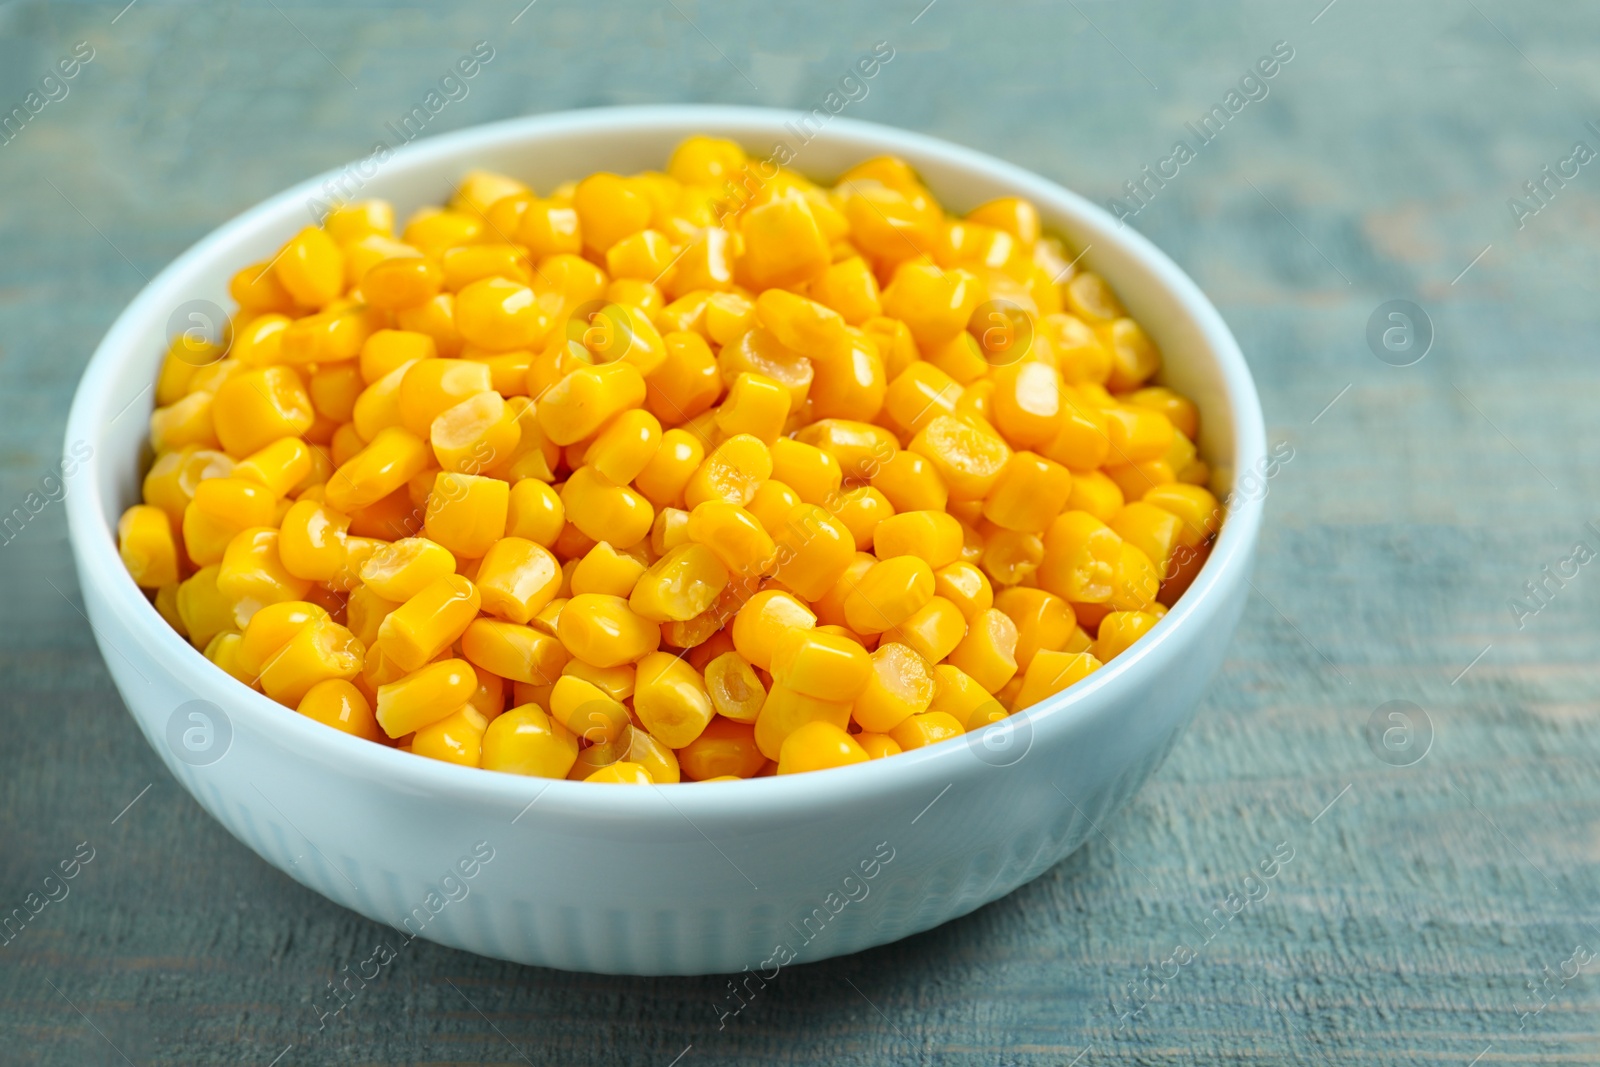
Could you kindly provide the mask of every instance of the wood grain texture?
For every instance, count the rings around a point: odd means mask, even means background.
[[[724,979],[625,980],[520,968],[417,943],[322,1031],[311,1008],[336,970],[368,956],[386,931],[306,891],[240,847],[170,781],[122,708],[80,612],[59,504],[48,504],[0,552],[0,910],[15,907],[82,841],[96,850],[70,889],[0,950],[0,1062],[28,1064],[355,1063],[712,1064],[1480,1064],[1600,1061],[1600,965],[1549,991],[1538,1014],[1527,990],[1581,947],[1600,952],[1600,668],[1600,574],[1587,568],[1520,630],[1506,603],[1599,518],[1595,163],[1517,228],[1506,201],[1581,140],[1600,147],[1600,14],[1587,6],[1359,0],[1189,4],[1136,0],[982,8],[968,0],[734,10],[702,0],[595,5],[497,0],[452,14],[375,1],[347,8],[297,2],[202,6],[0,5],[0,112],[9,111],[81,39],[96,57],[0,154],[0,512],[24,501],[58,453],[65,411],[88,352],[147,277],[215,225],[294,180],[358,156],[478,39],[497,57],[429,130],[578,106],[654,101],[750,102],[810,108],[876,40],[897,53],[849,114],[924,131],[998,154],[1103,200],[1155,161],[1278,40],[1295,58],[1133,220],[1199,281],[1237,333],[1263,391],[1271,438],[1295,454],[1272,483],[1254,602],[1193,727],[1152,782],[1083,849],[1030,886],[945,928],[862,955],[787,972],[719,1031]],[[1424,305],[1438,334],[1426,360],[1403,369],[1376,360],[1363,339],[1369,315],[1392,297]],[[1424,706],[1436,732],[1429,755],[1407,769],[1380,763],[1362,735],[1373,709],[1397,698]],[[1205,920],[1282,841],[1295,857],[1228,923]],[[1118,1021],[1146,967],[1174,975],[1137,1017]],[[1180,967],[1165,962],[1181,942],[1197,953]]]

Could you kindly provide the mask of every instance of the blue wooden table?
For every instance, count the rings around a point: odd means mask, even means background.
[[[971,0],[736,9],[698,0],[596,5],[498,0],[449,13],[375,1],[343,7],[286,0],[207,6],[10,3],[0,9],[0,304],[0,513],[27,512],[0,547],[0,911],[19,906],[63,860],[77,875],[0,950],[0,1062],[33,1064],[350,1063],[660,1064],[1472,1064],[1600,1061],[1600,724],[1600,570],[1570,562],[1577,541],[1600,551],[1596,274],[1600,167],[1575,146],[1600,151],[1600,14],[1590,5],[1513,5],[1505,0],[1041,3],[982,7]],[[1262,387],[1271,441],[1293,452],[1272,482],[1254,598],[1224,671],[1166,766],[1101,836],[1033,884],[961,921],[882,950],[789,972],[719,1031],[725,979],[628,980],[525,969],[418,943],[322,1030],[313,1011],[339,966],[369,956],[382,930],[304,890],[235,843],[169,779],[120,706],[82,616],[51,467],[74,382],[99,336],[147,277],[219,222],[301,177],[364,155],[481,40],[494,58],[428,121],[426,135],[523,113],[616,103],[714,100],[812,108],[880,41],[894,57],[844,113],[925,131],[1004,156],[1122,209],[1201,283],[1235,330]],[[1392,300],[1422,309],[1391,320]],[[1265,860],[1275,877],[1245,884]]]

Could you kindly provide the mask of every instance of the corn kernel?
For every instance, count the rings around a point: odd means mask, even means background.
[[[538,685],[554,683],[570,657],[559,640],[534,628],[497,619],[477,618],[468,625],[460,639],[462,655],[480,669],[513,681]]]
[[[741,222],[744,250],[737,263],[739,275],[757,290],[781,286],[792,286],[816,276],[826,269],[831,259],[828,242],[809,203],[802,197],[783,197],[750,209],[743,215]]]
[[[941,597],[935,595],[921,608],[897,626],[885,633],[885,638],[905,645],[924,657],[930,663],[937,663],[949,656],[963,639],[967,631],[967,622],[955,605]]]
[[[418,730],[412,740],[411,751],[415,754],[462,766],[477,767],[481,765],[481,744],[489,724],[483,715],[469,704],[458,708],[447,717]]]
[[[456,572],[456,558],[441,545],[423,537],[403,539],[380,547],[362,563],[359,572],[363,585],[378,596],[390,601],[401,602],[408,600],[439,579]]]
[[[847,626],[858,633],[871,634],[884,632],[902,624],[929,603],[933,597],[935,584],[932,570],[925,560],[912,556],[901,556],[885,560],[872,567],[859,580],[855,588],[845,598],[843,605]]]
[[[718,714],[737,723],[753,725],[767,696],[766,688],[748,661],[736,651],[729,651],[716,656],[707,663],[704,670],[704,680],[709,698]]]
[[[901,556],[913,556],[925,560],[931,569],[938,570],[960,559],[964,536],[961,525],[954,517],[943,511],[918,510],[901,512],[880,522],[874,532],[874,552],[881,560]]]
[[[767,763],[755,742],[753,723],[741,722],[718,716],[712,720],[696,739],[676,752],[684,777],[696,781],[725,778],[751,778]]]
[[[969,624],[976,614],[995,605],[996,598],[989,579],[981,569],[963,560],[957,560],[935,571],[935,593],[955,604]]]
[[[682,748],[697,738],[712,719],[714,709],[702,678],[693,667],[679,658],[663,652],[652,652],[638,663],[637,686],[634,696],[634,712],[650,734],[670,748]]]
[[[969,424],[945,415],[939,415],[929,422],[911,442],[910,449],[928,459],[946,486],[953,500],[973,500],[985,497],[997,482],[1012,452],[1003,440]]]
[[[988,520],[1005,529],[1042,533],[1069,502],[1073,480],[1071,472],[1060,464],[1031,452],[1022,451],[1012,454],[984,502],[983,513]]]
[[[539,424],[549,439],[559,445],[571,444],[591,435],[613,417],[640,404],[645,396],[644,378],[631,363],[619,362],[589,367],[581,367],[559,381],[537,400],[537,415]]]
[[[819,505],[803,503],[792,508],[774,537],[778,580],[809,601],[822,597],[847,570],[855,554],[855,540],[849,530]]]
[[[767,446],[756,437],[746,434],[738,434],[717,445],[695,471],[684,487],[684,500],[691,511],[704,501],[719,500],[742,506],[749,504],[759,484],[773,475],[773,457]]]
[[[879,285],[865,259],[858,255],[832,264],[811,283],[812,298],[836,312],[850,325],[858,326],[882,313]]]
[[[315,422],[315,412],[299,374],[291,367],[280,365],[245,371],[231,376],[218,390],[211,406],[217,438],[231,455],[242,456],[254,452],[280,438],[301,436]]]
[[[651,221],[652,207],[648,197],[635,181],[611,173],[596,173],[579,182],[573,196],[572,206],[576,213],[584,247],[594,253],[603,254],[622,239],[646,229]]]
[[[367,447],[339,467],[328,480],[324,496],[328,505],[345,514],[370,506],[404,486],[408,480],[425,470],[431,457],[427,445],[415,435],[398,427],[389,427],[378,433]]]
[[[856,641],[812,629],[796,629],[782,634],[775,645],[770,669],[774,682],[804,695],[835,702],[851,702],[867,684],[872,668],[867,652]]]
[[[574,472],[561,489],[561,498],[570,522],[587,537],[595,541],[605,538],[621,548],[631,548],[646,538],[654,519],[654,510],[645,498],[630,488],[611,484],[589,466],[583,466]]]
[[[570,576],[570,588],[573,595],[588,593],[600,593],[627,598],[646,569],[645,564],[632,557],[618,552],[607,542],[601,541],[580,560]]]
[[[749,664],[769,672],[779,640],[787,630],[810,630],[816,623],[816,617],[805,604],[791,594],[776,590],[767,590],[755,594],[742,607],[733,621],[732,636],[736,650]]]
[[[586,777],[583,781],[607,784],[652,785],[654,781],[642,765],[629,761],[618,761],[602,767]]]
[[[816,722],[829,723],[842,731],[848,723],[851,707],[850,703],[828,701],[804,695],[775,682],[772,687],[755,723],[754,734],[759,750],[770,759],[778,758],[785,740],[796,730],[807,723]]]
[[[742,372],[734,380],[726,398],[716,412],[716,423],[721,432],[730,437],[739,434],[754,436],[770,447],[779,439],[790,410],[791,396],[783,385],[763,375]]]
[[[362,671],[364,650],[348,629],[325,618],[310,622],[299,630],[284,646],[263,665],[260,681],[263,691],[274,700],[295,708],[315,684],[330,679],[350,680]]]
[[[179,578],[178,550],[171,523],[166,513],[159,508],[147,505],[135,505],[124,512],[118,524],[118,540],[120,557],[136,584],[143,588],[156,588],[177,582]]]
[[[964,722],[947,713],[935,711],[913,715],[888,732],[891,739],[905,751],[920,748],[962,735],[965,731]]]
[[[435,476],[433,488],[428,498],[425,526],[428,537],[460,557],[479,560],[502,536],[506,527],[509,505],[509,485],[498,479],[476,475],[442,472]]]
[[[1074,652],[1042,650],[1033,658],[1025,674],[1022,687],[1016,699],[1018,709],[1033,706],[1086,677],[1101,666],[1101,661],[1088,652]]]
[[[1047,531],[1044,542],[1044,556],[1038,572],[1039,586],[1067,600],[1076,603],[1104,603],[1111,598],[1114,573],[1121,560],[1121,539],[1114,531],[1094,517],[1083,511],[1068,511],[1055,520]]]
[[[458,575],[451,575],[439,579],[408,600],[384,619],[379,631],[378,648],[403,670],[414,671],[435,657],[462,635],[476,616],[481,603],[480,594],[471,581]]]
[[[961,643],[949,655],[950,664],[960,669],[980,685],[991,692],[999,691],[1015,674],[1019,666],[1015,654],[1018,638],[1018,627],[1006,614],[993,608],[979,614],[973,621]]]
[[[868,755],[869,759],[878,759],[899,754],[904,750],[887,734],[863,732],[854,735],[856,741]]]
[[[525,704],[507,711],[490,722],[482,738],[480,764],[484,769],[543,778],[565,778],[577,758],[578,744],[573,735],[534,704]]]
[[[882,492],[870,486],[863,486],[841,493],[829,503],[830,513],[852,534],[857,552],[867,552],[873,550],[877,530],[884,521],[894,516],[894,509]]]
[[[658,623],[685,622],[709,610],[728,583],[728,571],[713,550],[700,543],[687,543],[672,549],[639,576],[628,592],[619,595],[630,595],[630,607],[638,616]],[[579,592],[577,578],[574,574],[574,591]]]
[[[843,729],[830,722],[816,721],[799,726],[788,735],[781,747],[777,771],[779,775],[825,769],[865,762],[869,759],[868,754],[855,739]]]
[[[599,594],[573,596],[561,611],[557,632],[562,643],[572,655],[594,666],[613,667],[636,661],[659,647],[661,633],[658,625],[634,613],[624,598]]]
[[[479,475],[509,458],[521,440],[521,426],[514,412],[497,391],[487,390],[468,397],[437,415],[429,426],[429,440],[434,455],[443,471]]]
[[[344,256],[337,244],[327,233],[317,227],[306,227],[290,240],[275,261],[274,270],[277,280],[296,303],[308,307],[321,308],[341,295],[344,282]]]

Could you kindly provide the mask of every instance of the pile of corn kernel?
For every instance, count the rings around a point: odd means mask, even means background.
[[[824,188],[722,140],[694,136],[675,149],[665,173],[595,174],[540,196],[511,176],[471,172],[445,207],[418,211],[395,236],[393,208],[378,200],[342,206],[230,281],[239,309],[221,343],[176,338],[159,372],[143,498],[118,523],[121,558],[162,616],[222,670],[291,709],[343,732],[440,760],[516,774],[637,784],[753,777],[828,768],[888,756],[981,729],[1080,680],[1147,633],[1199,570],[1223,516],[1196,451],[1196,406],[1151,380],[1160,353],[1098,275],[1076,267],[1024,199],[994,199],[961,218],[948,216],[904,161],[876,157]]]

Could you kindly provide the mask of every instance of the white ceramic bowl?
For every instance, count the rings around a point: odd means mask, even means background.
[[[329,175],[312,179],[247,211],[190,248],[147,286],[113,325],[88,366],[69,414],[67,456],[93,449],[67,495],[71,537],[89,617],[114,680],[151,745],[198,802],[253,851],[310,889],[398,931],[382,936],[399,953],[411,935],[490,956],[569,970],[642,974],[762,971],[891,942],[962,915],[1030,880],[1072,852],[1138,788],[1178,738],[1218,665],[1244,606],[1263,494],[1239,492],[1212,554],[1192,588],[1145,639],[1087,680],[1011,720],[1010,727],[865,765],[781,778],[649,788],[606,788],[458,768],[355,739],[297,715],[226,677],[163,622],[120,565],[114,538],[117,516],[138,498],[152,384],[178,309],[193,299],[227,305],[226,279],[241,266],[265,259],[304,224]],[[1264,428],[1256,391],[1237,344],[1211,303],[1163,253],[1085,199],[1016,166],[925,136],[835,117],[802,148],[788,127],[795,114],[757,108],[669,106],[578,111],[497,123],[414,143],[377,167],[343,169],[347,193],[392,199],[401,213],[443,201],[463,171],[480,166],[517,175],[542,190],[598,169],[628,172],[661,167],[675,143],[696,131],[724,135],[760,152],[781,141],[799,150],[793,167],[825,178],[886,151],[908,159],[947,208],[960,213],[1001,194],[1025,195],[1113,286],[1166,353],[1163,380],[1195,399],[1203,413],[1201,451],[1221,474],[1264,470]]]

